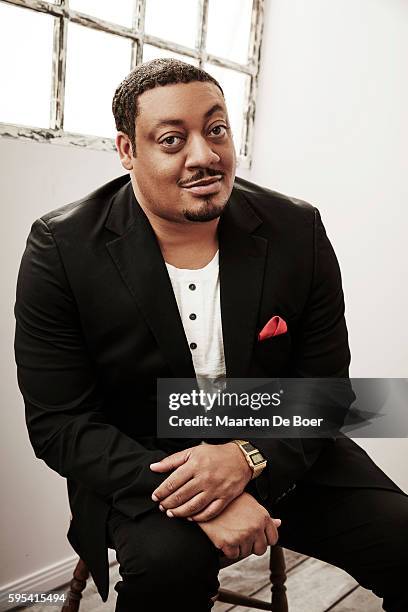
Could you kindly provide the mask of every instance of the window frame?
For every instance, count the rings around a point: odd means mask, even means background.
[[[0,0],[1,2],[37,12],[45,13],[54,17],[52,72],[52,84],[49,128],[38,128],[0,122],[0,137],[14,138],[40,142],[86,147],[97,150],[115,151],[114,139],[68,132],[63,129],[64,117],[66,61],[68,23],[70,22],[132,40],[129,71],[142,62],[144,43],[181,54],[197,60],[200,68],[206,63],[233,70],[249,76],[244,107],[244,117],[241,139],[241,148],[238,154],[238,162],[241,167],[250,168],[252,160],[252,147],[260,62],[260,56],[264,14],[264,0],[252,0],[249,52],[247,64],[241,64],[208,53],[205,48],[208,17],[209,0],[197,0],[199,4],[195,50],[167,40],[146,34],[144,28],[146,0],[134,0],[132,26],[128,28],[74,10],[69,7],[69,0],[58,0],[54,3],[43,0]]]

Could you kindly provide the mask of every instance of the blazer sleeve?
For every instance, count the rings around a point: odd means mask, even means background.
[[[350,354],[344,312],[345,308],[340,269],[337,259],[322,222],[318,210],[314,208],[313,275],[309,295],[298,327],[294,335],[294,346],[290,370],[288,376],[292,378],[339,378],[333,388],[337,386],[340,408],[337,408],[338,428],[342,425],[351,404],[355,398],[349,379]],[[275,501],[292,488],[295,482],[304,476],[317,460],[322,451],[337,439],[333,428],[333,435],[327,438],[259,439],[252,441],[268,460],[268,466],[255,481],[257,490],[261,497]]]
[[[26,421],[30,440],[36,456],[62,476],[74,480],[131,518],[151,509],[156,505],[151,499],[151,493],[166,476],[153,473],[149,467],[149,463],[161,460],[166,454],[159,450],[149,450],[108,423],[102,409],[103,402],[91,360],[88,355],[81,328],[78,310],[53,236],[47,224],[40,219],[33,224],[22,260],[18,277],[15,310],[16,323],[15,352],[19,388],[24,398]]]

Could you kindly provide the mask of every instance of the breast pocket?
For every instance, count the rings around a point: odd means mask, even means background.
[[[291,338],[288,330],[286,333],[275,336],[262,341],[257,340],[254,349],[254,358],[256,362],[268,376],[274,376],[281,375],[284,371],[290,360],[291,352]]]

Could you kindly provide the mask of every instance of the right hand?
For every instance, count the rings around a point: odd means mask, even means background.
[[[262,555],[266,552],[268,546],[277,544],[278,538],[277,528],[281,523],[280,519],[273,519],[265,508],[256,501],[254,497],[245,491],[231,502],[222,512],[214,518],[204,522],[196,521],[217,548],[221,549],[224,555],[230,559],[244,558],[251,554]]]

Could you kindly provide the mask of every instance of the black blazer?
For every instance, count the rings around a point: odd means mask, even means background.
[[[109,586],[106,535],[106,521],[111,505],[133,519],[156,506],[149,495],[166,476],[152,473],[148,465],[177,450],[197,444],[199,440],[156,438],[156,378],[163,377],[195,378],[192,360],[167,271],[152,228],[135,198],[128,176],[122,176],[97,190],[84,199],[48,213],[33,224],[22,260],[17,286],[15,347],[19,386],[24,397],[28,432],[35,454],[66,479],[73,518],[67,537],[89,567],[102,598],[107,599]],[[344,314],[344,303],[338,264],[316,208],[237,178],[229,203],[220,219],[219,232],[221,310],[227,375],[231,377],[252,376],[347,377],[350,358]],[[272,502],[282,497],[299,480],[341,486],[374,486],[399,490],[368,457],[364,451],[346,437],[335,440],[258,439],[255,443],[269,460],[269,466],[255,482],[262,497]],[[273,314],[282,316],[288,324],[288,333],[259,343],[256,336]]]

